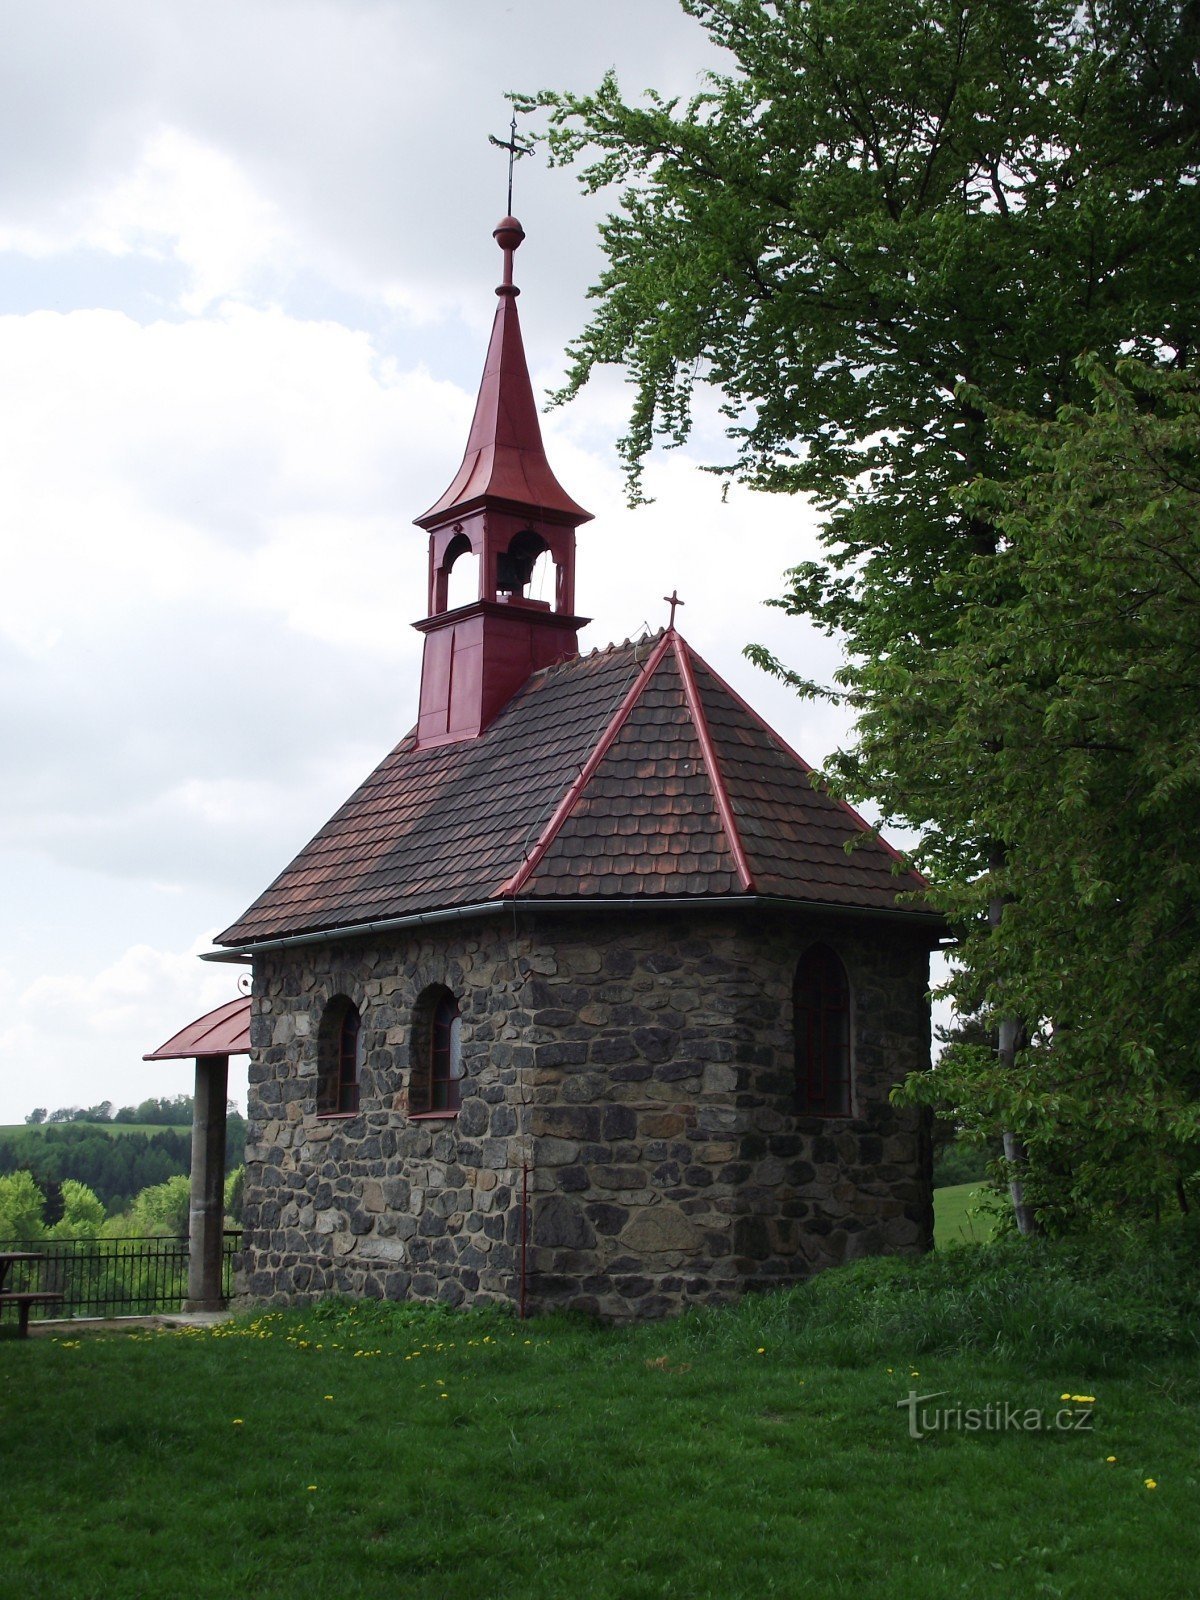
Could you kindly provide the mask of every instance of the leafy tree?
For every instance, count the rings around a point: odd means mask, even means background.
[[[729,68],[689,101],[626,103],[610,74],[594,95],[515,96],[520,110],[547,112],[551,161],[582,163],[585,188],[620,187],[618,208],[601,227],[607,260],[592,321],[574,345],[566,399],[603,363],[623,363],[635,388],[630,425],[621,446],[636,493],[640,466],[656,440],[679,444],[691,432],[693,391],[704,386],[719,395],[732,449],[716,467],[760,488],[808,493],[824,513],[824,559],[795,568],[780,604],[841,638],[849,655],[838,690],[857,717],[857,744],[831,761],[832,779],[853,798],[874,797],[885,817],[922,830],[921,861],[972,933],[966,954],[973,963],[1021,868],[997,810],[980,806],[980,775],[1007,759],[1003,739],[978,704],[977,686],[948,670],[981,627],[1003,636],[1009,608],[1023,604],[1019,574],[1004,554],[995,498],[967,492],[978,479],[1002,484],[1021,471],[1018,442],[994,420],[996,409],[1049,423],[1064,404],[1087,408],[1090,388],[1075,359],[1089,349],[1110,364],[1122,353],[1162,366],[1188,361],[1200,322],[1200,97],[1194,63],[1199,9],[1189,0],[878,0],[680,0],[728,54]],[[826,692],[760,650],[755,657],[806,692]],[[1014,1067],[1016,1012],[1001,1014],[1005,1069]],[[950,720],[962,731],[953,748],[941,732]],[[958,889],[976,880],[988,904]]]
[[[1188,1209],[1200,1178],[1200,1068],[1194,1042],[1200,1031],[1200,740],[1196,720],[1200,654],[1200,369],[1168,373],[1128,360],[1113,375],[1093,359],[1080,363],[1095,400],[1048,423],[1000,414],[994,424],[1027,467],[1025,475],[974,485],[968,498],[998,527],[1000,548],[969,571],[962,590],[967,606],[957,645],[927,671],[947,678],[943,703],[954,711],[934,736],[941,762],[971,784],[970,815],[1006,841],[1005,860],[984,878],[963,875],[943,888],[968,933],[956,986],[961,1004],[1042,1020],[1007,1072],[968,1037],[914,1094],[951,1103],[979,1130],[1018,1129],[1031,1153],[1039,1211],[1054,1226],[1107,1203],[1127,1215],[1168,1205]],[[986,928],[987,901],[1000,894],[1007,906],[999,927]],[[996,593],[1005,595],[1003,622],[997,622]]]
[[[133,1122],[155,1125],[186,1126],[191,1124],[193,1116],[193,1097],[185,1094],[181,1094],[171,1097],[147,1098],[136,1107]]]
[[[45,1197],[29,1171],[16,1171],[0,1177],[0,1239],[18,1242],[31,1242],[39,1239],[44,1235],[43,1214]]]
[[[105,1207],[92,1190],[83,1184],[71,1179],[65,1179],[62,1185],[62,1216],[49,1231],[50,1237],[69,1238],[98,1236],[106,1220]]]
[[[189,1228],[190,1183],[186,1176],[178,1175],[143,1190],[135,1197],[131,1210],[131,1216],[137,1232],[148,1235],[187,1236]]]
[[[224,1212],[226,1217],[239,1224],[242,1220],[245,1174],[244,1164],[240,1164],[228,1172],[224,1187]]]
[[[227,1114],[226,1129],[225,1162],[227,1172],[231,1172],[238,1166],[244,1162],[246,1138],[246,1121],[232,1104]]]
[[[47,1118],[47,1112],[46,1108],[36,1108],[24,1118],[26,1124],[36,1126],[44,1123]]]

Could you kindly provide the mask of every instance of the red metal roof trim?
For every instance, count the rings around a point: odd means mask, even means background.
[[[496,890],[496,897],[511,897],[518,894],[535,870],[572,811],[580,796],[611,746],[628,716],[656,670],[671,642],[671,635],[665,632],[647,660],[641,672],[625,696],[584,765],[555,810],[534,847],[519,870]]]
[[[226,1003],[188,1024],[156,1050],[143,1056],[146,1061],[190,1058],[199,1056],[248,1054],[250,1047],[249,1031],[251,1000],[247,995]]]
[[[666,636],[672,640],[687,703],[701,748],[724,831],[737,868],[742,890],[751,893],[755,891],[755,883],[738,829],[734,812],[708,728],[707,721],[693,675],[686,642],[672,628]]]
[[[703,658],[699,658],[707,672],[739,706],[778,746],[810,774],[816,770]],[[925,888],[929,887],[929,880],[906,860],[903,854],[893,846],[846,801],[822,788],[827,798],[852,819],[858,829],[872,837],[875,842]]]

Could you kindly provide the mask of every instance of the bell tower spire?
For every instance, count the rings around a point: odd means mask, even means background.
[[[592,517],[559,484],[546,457],[518,319],[512,257],[526,235],[515,217],[505,216],[492,234],[503,253],[503,276],[487,357],[463,461],[447,490],[415,523],[429,532],[428,616],[413,625],[425,635],[417,742],[420,748],[479,736],[533,672],[578,653],[578,629],[588,621],[574,614],[575,528]],[[449,576],[458,559],[477,558],[478,595],[467,603],[448,610]],[[544,554],[554,570],[553,601],[527,594],[535,564]]]

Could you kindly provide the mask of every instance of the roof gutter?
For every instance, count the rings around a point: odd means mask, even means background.
[[[510,898],[341,926],[265,940],[247,941],[239,947],[205,952],[199,958],[211,962],[244,964],[260,953],[423,927],[429,925],[492,917],[521,909],[566,912],[677,909],[714,912],[724,910],[801,911],[862,920],[895,922],[924,927],[938,944],[945,939],[945,921],[930,912],[840,906],[826,902],[753,894],[716,897],[685,896],[596,899]]]

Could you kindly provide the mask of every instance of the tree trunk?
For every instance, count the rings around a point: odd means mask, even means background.
[[[1024,1181],[1018,1169],[1010,1175],[1009,1190],[1018,1232],[1027,1237],[1041,1232],[1035,1214],[1025,1200]],[[997,1054],[1002,1070],[1012,1074],[1017,1046],[1022,1029],[1019,1019],[1012,1017],[1002,1017],[999,1022],[997,1037]],[[1028,1165],[1028,1154],[1022,1139],[1008,1130],[1003,1130],[1003,1152],[1012,1169]],[[989,923],[993,929],[998,928],[1003,917],[1003,900],[996,896],[989,904]],[[1000,867],[1004,860],[1004,846],[995,842],[989,849],[989,867]]]

